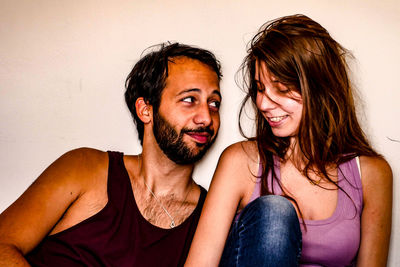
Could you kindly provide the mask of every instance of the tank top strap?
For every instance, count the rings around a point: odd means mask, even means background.
[[[362,209],[363,199],[363,195],[361,179],[359,168],[357,164],[357,157],[350,160],[341,164],[338,169],[339,175],[339,184],[345,192],[349,195],[356,205],[359,211],[363,210]]]
[[[123,160],[123,153],[111,151],[107,151],[109,159],[108,176],[107,186],[108,196],[108,201],[116,207],[125,207],[126,203],[133,202],[133,196],[130,179]]]
[[[255,185],[251,196],[249,202],[249,203],[257,198],[261,196],[262,177],[262,173],[263,169],[262,163],[259,159],[258,166],[258,171],[257,176],[255,181]],[[275,195],[279,195],[283,192],[282,191],[276,179],[272,179],[272,174],[271,170],[269,170],[267,176],[267,185],[270,190],[271,190],[272,188]],[[275,155],[273,158],[274,162],[273,167],[274,165],[274,171],[278,178],[280,178],[280,164],[279,160]]]
[[[258,165],[258,170],[257,175],[255,178],[255,184],[253,190],[252,195],[251,195],[248,203],[249,203],[253,201],[259,197],[260,197],[261,193],[262,173],[262,164],[259,160]]]

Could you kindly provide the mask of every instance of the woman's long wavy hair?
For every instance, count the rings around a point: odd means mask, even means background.
[[[290,146],[290,137],[277,137],[273,135],[271,128],[261,113],[256,107],[257,83],[255,79],[256,67],[260,62],[264,62],[268,70],[276,79],[301,95],[303,106],[303,112],[297,136],[297,144],[303,167],[299,171],[312,182],[309,174],[313,172],[337,185],[328,175],[327,167],[332,166],[338,167],[342,163],[360,155],[378,156],[367,140],[357,120],[351,84],[348,75],[348,67],[346,61],[349,52],[333,39],[327,31],[321,25],[304,15],[294,15],[281,18],[265,23],[252,40],[241,69],[244,76],[244,85],[247,95],[242,104],[240,111],[240,118],[243,113],[247,101],[251,99],[256,111],[256,137],[248,139],[257,141],[260,158],[263,167],[262,178],[262,194],[273,194],[275,190],[268,188],[267,175],[271,169],[273,179],[275,179],[273,156],[277,156],[283,162]],[[239,120],[240,131],[244,134],[241,125]]]

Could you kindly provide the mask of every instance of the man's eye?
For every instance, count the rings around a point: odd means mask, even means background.
[[[212,101],[209,103],[210,107],[217,109],[220,107],[220,102],[218,101]]]
[[[195,98],[193,97],[186,97],[181,100],[181,101],[189,103],[193,103],[195,100]]]

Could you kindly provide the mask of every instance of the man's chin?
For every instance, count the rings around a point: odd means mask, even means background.
[[[171,153],[165,153],[168,157],[172,161],[179,165],[185,165],[194,164],[202,159],[212,145],[215,139],[211,139],[207,142],[197,142],[193,139],[183,137],[185,138],[181,139],[182,150],[179,149],[180,152],[176,153],[177,150]]]
[[[188,155],[182,156],[176,159],[169,159],[173,160],[176,164],[181,165],[185,165],[194,164],[202,159],[206,153],[207,148],[204,146],[203,145],[202,149],[196,148],[190,150],[190,155]]]

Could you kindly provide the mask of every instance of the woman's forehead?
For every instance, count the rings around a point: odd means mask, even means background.
[[[267,80],[272,80],[270,81],[276,80],[276,77],[268,70],[266,62],[262,60],[256,60],[255,65],[255,75],[254,79],[261,82]]]

